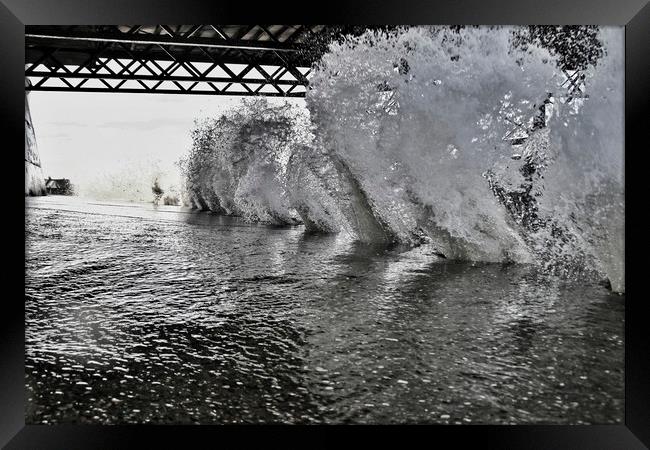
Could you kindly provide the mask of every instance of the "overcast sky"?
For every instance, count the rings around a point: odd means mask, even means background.
[[[189,95],[137,94],[123,93],[38,92],[29,93],[30,106],[44,177],[68,178],[75,184],[84,185],[115,175],[128,173],[133,174],[154,166],[166,172],[169,177],[173,177],[176,171],[174,164],[187,150],[191,143],[190,132],[195,118],[213,117],[240,101],[244,97]],[[304,100],[295,100],[303,104]]]

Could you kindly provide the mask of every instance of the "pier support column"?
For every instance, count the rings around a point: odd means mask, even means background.
[[[28,96],[28,91],[25,89],[25,195],[46,195],[45,181],[42,170],[31,116],[29,107]],[[26,78],[26,88],[30,82]]]

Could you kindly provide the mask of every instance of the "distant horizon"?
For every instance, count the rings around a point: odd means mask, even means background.
[[[191,143],[191,130],[195,119],[215,117],[244,99],[236,96],[198,96],[141,94],[121,93],[113,96],[103,93],[76,93],[31,91],[28,97],[44,179],[69,179],[72,184],[86,191],[94,185],[114,179],[124,184],[130,178],[146,178],[155,172],[162,172],[163,185],[177,187],[180,182],[180,174],[175,164],[187,151]],[[303,99],[281,99],[274,101],[288,101],[305,104]]]

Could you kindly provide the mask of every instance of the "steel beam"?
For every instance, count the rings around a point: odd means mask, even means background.
[[[225,49],[236,49],[258,51],[297,52],[305,49],[305,45],[297,44],[285,44],[278,42],[271,42],[251,40],[246,40],[194,38],[180,38],[176,36],[169,36],[157,35],[153,36],[117,33],[90,33],[82,32],[68,33],[61,32],[54,34],[25,33],[26,43],[38,45],[49,44],[57,46],[64,46],[72,42],[85,42],[146,45],[151,44],[160,44],[185,47],[199,47]]]
[[[300,98],[305,96],[304,92],[289,92],[285,93],[273,92],[262,92],[251,90],[245,92],[229,91],[227,89],[210,91],[188,90],[154,89],[114,88],[84,88],[50,86],[40,86],[36,87],[28,88],[29,91],[48,91],[71,92],[97,92],[153,94],[197,95],[256,96],[285,97]]]

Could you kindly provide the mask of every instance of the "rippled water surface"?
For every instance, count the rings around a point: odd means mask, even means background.
[[[26,375],[28,423],[258,423],[611,423],[623,421],[624,296],[612,295],[603,286],[565,283],[541,277],[526,267],[445,262],[423,248],[405,252],[358,245],[341,236],[308,236],[301,227],[283,228],[249,225],[234,219],[169,207],[91,202],[71,197],[26,198]]]

